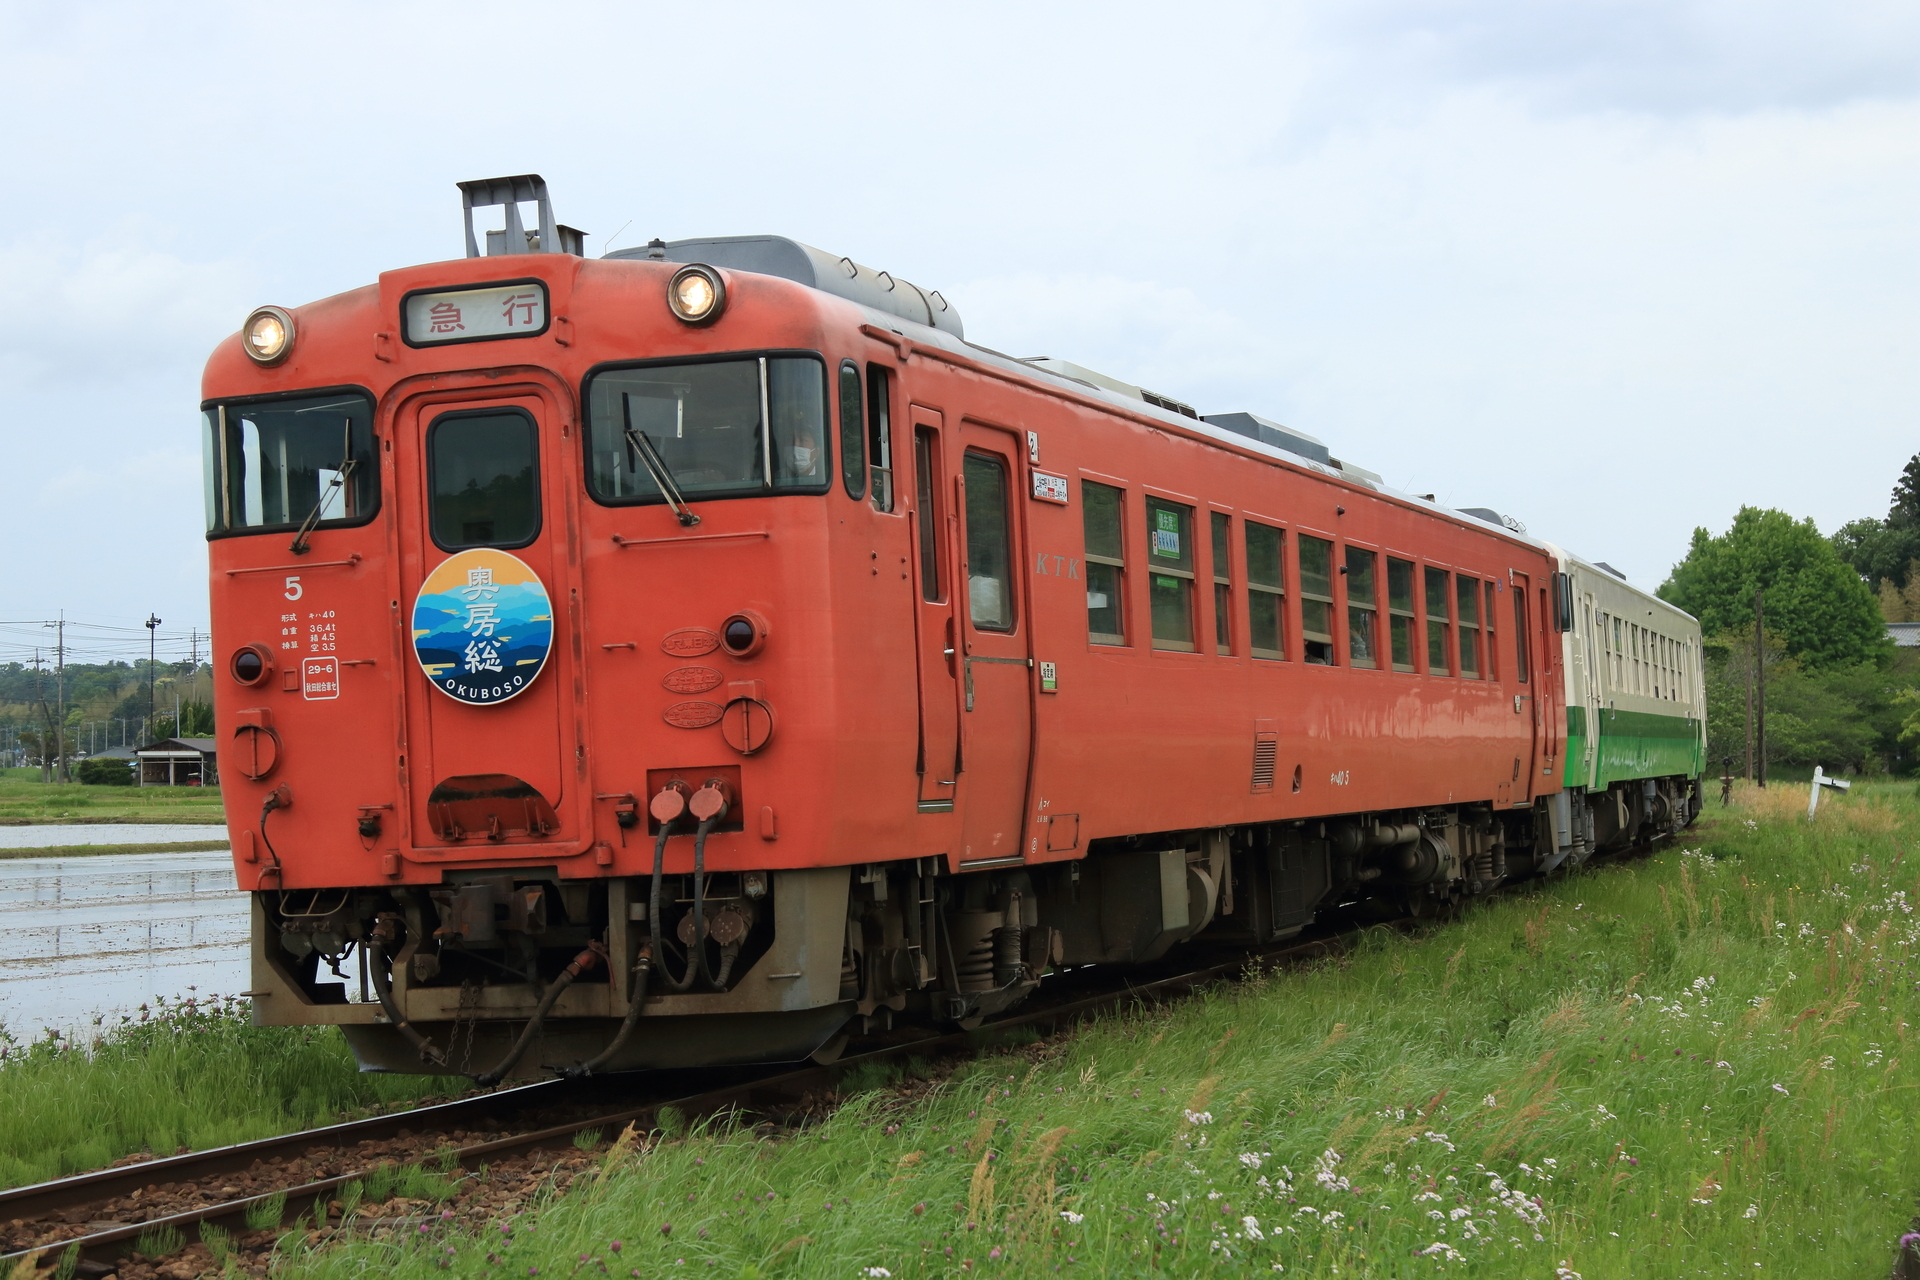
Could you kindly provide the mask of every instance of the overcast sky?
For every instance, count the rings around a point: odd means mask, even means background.
[[[533,171],[546,175],[561,220],[588,230],[590,255],[663,236],[786,234],[944,292],[977,342],[1015,354],[1060,356],[1216,412],[1249,409],[1308,432],[1400,488],[1512,513],[1538,533],[1657,586],[1699,525],[1722,530],[1742,503],[1781,507],[1822,527],[1884,512],[1898,470],[1919,446],[1920,8],[1909,2],[1774,0],[1346,0],[1286,5],[370,4],[81,3],[0,5],[0,86],[9,195],[0,242],[0,439],[7,464],[0,620],[68,616],[130,626],[157,610],[170,634],[207,621],[195,409],[205,355],[258,303],[295,305],[371,282],[381,270],[461,253],[457,180]]]

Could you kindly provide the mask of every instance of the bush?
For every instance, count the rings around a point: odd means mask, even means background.
[[[80,761],[75,774],[79,782],[86,785],[132,786],[135,780],[134,762],[122,759],[108,757],[104,758],[90,758]]]

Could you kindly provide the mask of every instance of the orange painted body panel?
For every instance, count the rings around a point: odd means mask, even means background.
[[[230,740],[247,712],[267,710],[282,750],[276,771],[254,783],[229,772],[224,790],[235,835],[257,831],[268,790],[285,784],[294,801],[267,821],[266,841],[235,840],[241,888],[438,883],[444,868],[554,866],[571,878],[647,874],[652,838],[615,820],[628,795],[645,807],[649,772],[738,767],[743,830],[715,832],[706,850],[710,870],[820,866],[939,854],[952,863],[1079,857],[1099,837],[1481,800],[1522,807],[1559,778],[1559,644],[1531,601],[1530,680],[1519,682],[1508,581],[1517,573],[1537,591],[1556,569],[1548,554],[1521,539],[1114,407],[957,350],[877,340],[861,308],[783,280],[729,272],[727,314],[707,329],[679,324],[663,303],[671,264],[535,255],[438,263],[389,273],[373,286],[296,309],[298,340],[284,365],[256,368],[232,338],[210,360],[203,387],[208,402],[327,388],[364,387],[377,401],[380,512],[362,527],[319,529],[297,557],[285,532],[222,536],[209,542],[216,663],[247,643],[268,646],[281,666],[260,685],[221,687],[219,735]],[[580,398],[584,378],[601,363],[772,348],[890,369],[897,510],[882,513],[836,486],[827,494],[694,501],[702,523],[683,529],[665,506],[606,507],[586,492]],[[438,412],[518,405],[538,423],[542,533],[516,554],[539,572],[553,603],[553,651],[529,690],[503,705],[465,706],[431,687],[414,658],[410,630],[415,590],[445,555],[425,533],[424,431]],[[1294,540],[1300,531],[1494,582],[1495,679],[1303,665]],[[1244,516],[1288,531],[1287,661],[1250,658],[1244,607],[1234,606],[1232,654],[1214,653],[1211,578],[1201,572],[1193,598],[1197,652],[1158,651],[1145,644],[1150,606],[1141,501],[1149,495],[1233,516],[1233,555],[1241,558]],[[414,349],[398,337],[403,293],[521,278],[547,283],[553,324],[540,336]],[[976,629],[966,607],[965,473],[967,452],[1007,477],[1014,592],[1011,630]],[[559,827],[544,837],[447,842],[430,828],[428,794],[448,777],[497,773],[525,779],[552,803]],[[1084,474],[1127,489],[1126,648],[1089,643],[1080,481]],[[774,709],[775,733],[766,749],[743,758],[700,716],[697,706],[751,691]],[[770,640],[753,658],[668,651],[669,632],[717,628],[743,608],[766,617]],[[923,590],[913,464],[916,428],[932,433],[939,591]],[[281,675],[309,655],[341,659],[338,697],[309,699]],[[1027,433],[1038,434],[1041,470],[1073,481],[1066,505],[1032,499]],[[1275,735],[1274,786],[1254,790],[1255,733]],[[669,848],[668,871],[690,869],[690,841]],[[1058,692],[1040,692],[1039,662],[1055,664]],[[1345,654],[1344,600],[1337,601],[1335,651]],[[379,815],[379,835],[358,835],[357,819]]]

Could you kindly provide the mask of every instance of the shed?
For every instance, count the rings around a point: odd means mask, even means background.
[[[140,785],[218,785],[217,742],[212,738],[170,738],[142,746],[133,753],[140,763]]]
[[[1897,647],[1920,648],[1920,622],[1885,623],[1888,635]]]

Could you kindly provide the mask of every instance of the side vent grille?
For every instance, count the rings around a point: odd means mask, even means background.
[[[1257,733],[1254,747],[1251,792],[1256,794],[1273,792],[1274,787],[1277,752],[1277,733]]]

